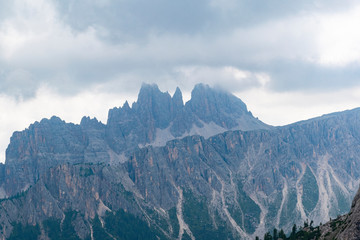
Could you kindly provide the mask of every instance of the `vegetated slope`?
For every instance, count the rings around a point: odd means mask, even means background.
[[[360,226],[360,189],[359,189],[353,200],[350,211],[347,214],[340,216],[340,214],[337,218],[333,219],[325,224],[321,225],[320,228],[321,235],[318,239],[342,239],[355,240],[359,239],[360,233],[359,224]]]
[[[66,232],[63,228],[65,222],[72,233],[83,239],[100,234],[108,236],[120,236],[116,229],[108,225],[114,222],[122,223],[129,218],[139,222],[127,231],[137,231],[137,225],[149,236],[167,239],[185,238],[207,239],[211,236],[219,238],[254,238],[275,227],[290,230],[293,223],[302,224],[307,217],[317,223],[326,221],[348,211],[352,199],[358,186],[360,155],[359,109],[328,115],[282,127],[258,130],[244,131],[230,131],[216,135],[207,139],[199,136],[190,136],[169,141],[163,146],[156,147],[148,143],[142,147],[123,152],[113,146],[122,143],[115,141],[109,143],[108,126],[87,118],[79,125],[68,124],[56,118],[35,124],[23,132],[14,134],[7,152],[8,157],[2,177],[7,181],[3,186],[8,194],[12,188],[23,189],[25,183],[32,187],[22,194],[1,201],[0,224],[4,226],[0,233],[8,238],[14,228],[18,232],[27,230],[26,223],[35,232],[50,236],[52,232],[48,225]],[[12,183],[15,169],[20,181]],[[59,130],[44,128],[56,124]],[[19,230],[17,223],[21,223],[24,228]],[[134,132],[121,136],[134,136]],[[215,119],[208,122],[215,125]],[[119,126],[124,124],[121,120]]]

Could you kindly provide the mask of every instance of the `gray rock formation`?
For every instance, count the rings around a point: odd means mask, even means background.
[[[5,173],[0,190],[0,196],[4,197],[13,195],[26,189],[38,179],[41,174],[51,167],[64,163],[105,162],[114,164],[124,161],[136,148],[151,145],[160,146],[172,139],[197,134],[207,137],[232,129],[247,129],[270,128],[269,126],[254,118],[241,100],[230,94],[201,84],[197,85],[192,94],[192,99],[184,106],[181,92],[178,87],[173,97],[166,93],[161,92],[157,86],[144,84],[141,89],[138,98],[131,109],[127,101],[122,108],[109,109],[109,117],[106,126],[95,119],[84,117],[79,125],[66,123],[57,117],[36,122],[27,129],[13,134],[6,152],[6,164],[1,172]],[[205,108],[204,113],[198,108]]]
[[[331,114],[281,127],[270,127],[253,117],[242,101],[228,93],[201,85],[194,87],[191,100],[184,105],[179,88],[172,97],[167,93],[162,93],[155,85],[144,85],[140,92],[138,101],[131,106],[126,102],[123,107],[110,110],[106,126],[95,119],[83,118],[80,125],[68,124],[56,117],[32,124],[28,129],[14,134],[7,150],[6,165],[0,165],[1,193],[8,198],[1,200],[0,211],[0,236],[9,237],[17,221],[24,225],[39,225],[42,238],[46,238],[47,232],[44,221],[55,219],[65,223],[69,212],[74,212],[71,223],[77,235],[83,239],[101,232],[109,237],[113,235],[109,213],[114,213],[122,209],[128,214],[136,216],[152,229],[154,236],[163,239],[175,239],[188,237],[192,239],[210,239],[206,232],[215,238],[248,239],[263,235],[267,231],[275,227],[289,230],[294,223],[302,224],[305,219],[314,220],[315,224],[326,221],[348,211],[360,179],[360,109]]]
[[[137,146],[153,145],[158,146],[164,146],[168,140],[196,134],[207,137],[230,130],[268,129],[270,127],[252,116],[242,101],[229,93],[219,90],[213,89],[206,85],[200,84],[196,85],[192,93],[191,100],[184,105],[181,92],[178,87],[172,98],[168,93],[161,92],[157,86],[144,84],[141,89],[137,101],[130,107],[127,101],[122,108],[115,108],[110,110],[106,127],[106,139],[113,150],[117,153],[130,152]]]
[[[11,138],[10,143],[6,151],[6,162],[4,168],[4,181],[1,189],[4,196],[11,196],[19,192],[24,191],[31,185],[48,169],[54,166],[64,163],[69,163],[74,164],[86,162],[108,162],[110,158],[108,151],[108,147],[105,140],[105,126],[95,119],[83,118],[80,125],[76,125],[71,123],[66,123],[56,116],[49,119],[44,119],[40,122],[36,122],[27,129],[21,132],[15,132]]]

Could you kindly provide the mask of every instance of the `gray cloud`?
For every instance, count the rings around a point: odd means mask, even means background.
[[[317,22],[310,16],[322,13],[330,13],[345,10],[353,5],[355,1],[322,0],[316,1],[307,0],[294,2],[278,0],[272,1],[233,0],[193,1],[188,0],[172,2],[161,0],[82,1],[54,0],[47,11],[34,11],[33,14],[44,14],[33,21],[33,15],[18,13],[8,1],[0,0],[8,10],[0,9],[0,36],[13,33],[7,28],[12,27],[24,38],[24,43],[13,46],[11,39],[3,44],[4,49],[15,48],[6,56],[0,55],[0,93],[28,98],[33,96],[39,87],[46,85],[64,94],[72,95],[85,89],[96,87],[105,91],[128,92],[136,93],[142,82],[155,82],[163,86],[177,85],[187,89],[201,81],[237,91],[262,86],[256,74],[267,74],[271,79],[266,86],[273,91],[320,90],[329,90],[357,85],[360,68],[356,64],[341,66],[324,66],[314,61],[308,61],[317,51],[314,36],[317,30]],[[223,72],[226,67],[248,72],[248,77],[238,81],[233,76]],[[197,69],[192,76],[187,76],[178,69]],[[40,0],[33,0],[40,5],[48,3]],[[12,38],[18,41],[16,33]],[[0,38],[0,50],[3,42]]]
[[[352,64],[340,67],[332,66],[323,66],[300,61],[280,61],[278,62],[274,62],[265,67],[264,67],[270,74],[271,78],[276,80],[269,82],[269,88],[275,91],[282,91],[280,92],[289,91],[334,91],[346,88],[360,86],[360,66],[357,64]]]
[[[35,92],[38,87],[37,82],[33,80],[33,77],[31,73],[25,70],[19,69],[11,71],[7,72],[0,75],[0,88],[1,90],[9,95],[15,96],[17,98],[26,98],[33,97]]]
[[[315,10],[324,11],[337,11],[351,7],[355,0],[349,0],[342,1],[338,0],[323,0],[285,1],[281,0],[267,1],[263,1],[243,0],[239,1],[231,0],[203,0],[195,1],[187,0],[171,2],[164,0],[131,0],[113,1],[109,0],[99,1],[79,1],[65,0],[61,1],[57,0],[56,4],[60,12],[61,18],[64,21],[75,29],[81,31],[90,26],[101,26],[109,31],[108,37],[120,42],[129,40],[138,41],[140,36],[144,37],[153,32],[160,32],[188,34],[211,34],[228,31],[236,27],[247,27],[262,23],[270,20],[274,20]]]
[[[203,0],[193,1],[189,0],[177,1],[155,0],[151,1],[144,0],[102,1],[76,1],[67,0],[56,2],[61,15],[62,20],[74,28],[75,30],[82,31],[91,26],[99,27],[105,31],[103,37],[114,42],[123,42],[130,41],[141,42],[142,38],[150,33],[166,32],[171,33],[196,33],[206,27],[212,21],[215,14],[214,9],[210,7],[207,0]]]
[[[13,6],[13,2],[11,1],[4,0],[0,0],[0,7],[1,5],[0,12],[0,21],[4,20],[5,19],[13,14],[14,14],[12,6]]]

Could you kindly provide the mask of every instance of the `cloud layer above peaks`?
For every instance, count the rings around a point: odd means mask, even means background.
[[[302,1],[204,0],[191,1],[145,0],[101,0],[97,1],[49,0],[0,0],[0,107],[4,117],[0,119],[0,162],[13,131],[22,130],[35,120],[56,115],[67,121],[78,122],[84,114],[106,122],[108,108],[122,105],[125,100],[134,100],[143,82],[158,84],[161,90],[173,92],[178,85],[183,92],[185,100],[189,98],[191,89],[198,82],[221,87],[239,96],[253,113],[266,123],[280,125],[331,112],[359,106],[360,98],[360,31],[357,25],[360,21],[360,4],[354,0],[306,0]]]
[[[356,25],[360,18],[360,6],[354,1],[281,1],[219,0],[179,1],[171,2],[163,0],[80,1],[60,0],[47,1],[43,0],[7,1],[2,0],[0,14],[0,92],[7,95],[25,98],[32,97],[40,87],[49,86],[62,94],[76,94],[84,89],[99,88],[105,91],[130,92],[136,93],[142,82],[155,82],[164,87],[176,85],[189,89],[197,82],[222,84],[232,90],[246,90],[252,87],[258,87],[261,80],[257,76],[266,76],[268,80],[266,86],[269,90],[277,92],[311,90],[319,91],[350,87],[358,85],[360,50],[357,44],[360,40],[360,32]],[[239,72],[246,72],[239,83]],[[196,73],[188,79],[190,70]],[[229,69],[233,69],[233,74],[229,73]]]

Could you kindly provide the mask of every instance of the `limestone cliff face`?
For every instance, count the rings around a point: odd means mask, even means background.
[[[165,145],[167,141],[184,136],[198,134],[207,137],[229,130],[236,129],[246,130],[255,129],[267,129],[271,127],[252,116],[242,101],[231,94],[220,90],[213,89],[206,85],[200,84],[196,86],[192,92],[192,99],[184,105],[181,91],[177,88],[175,93],[172,98],[168,93],[162,93],[156,85],[148,85],[144,84],[140,91],[137,102],[134,103],[131,108],[126,101],[122,108],[115,108],[110,110],[106,130],[106,135],[108,143],[116,153],[128,152],[133,150],[137,146],[144,146],[148,144],[159,146]]]
[[[109,162],[109,156],[107,152],[108,147],[104,139],[105,133],[105,126],[94,119],[84,118],[80,125],[71,124],[64,121],[57,117],[53,117],[50,119],[44,119],[40,122],[33,123],[28,129],[21,132],[15,132],[11,138],[10,143],[6,151],[6,163],[4,169],[4,181],[2,185],[3,190],[5,190],[6,196],[10,196],[25,190],[37,180],[48,169],[62,163],[71,163],[73,164],[87,162]]]
[[[45,119],[40,122],[36,122],[23,132],[15,132],[11,138],[10,143],[6,151],[5,178],[4,188],[8,196],[10,196],[29,187],[35,181],[39,178],[39,174],[60,162],[64,162],[68,161],[74,163],[83,161],[83,155],[87,141],[79,126],[72,124],[68,124],[55,116],[49,120]]]
[[[161,148],[148,147],[134,154],[127,163],[129,175],[139,190],[156,204],[168,204],[169,197],[166,192],[162,192],[170,178],[179,179],[186,176],[194,182],[184,187],[191,188],[195,192],[210,199],[223,193],[226,205],[231,208],[230,213],[231,217],[242,216],[236,219],[248,235],[255,234],[261,235],[266,229],[279,228],[290,229],[293,223],[302,224],[304,220],[309,219],[314,220],[315,224],[326,221],[348,211],[353,197],[357,189],[360,171],[360,140],[360,130],[358,132],[360,109],[326,116],[270,130],[242,131],[231,131],[206,139],[194,136],[168,142],[166,146]],[[241,219],[246,219],[247,223],[243,223]],[[251,205],[251,211],[247,211]]]
[[[131,107],[126,102],[123,107],[110,110],[108,123],[104,125],[95,119],[83,118],[80,125],[69,124],[55,117],[32,124],[27,130],[14,133],[8,148],[6,163],[0,166],[1,194],[7,197],[0,202],[0,236],[9,237],[17,222],[32,225],[39,224],[43,238],[49,235],[44,222],[51,218],[67,223],[68,212],[72,212],[71,224],[80,238],[84,239],[100,232],[111,238],[115,233],[111,227],[112,216],[122,209],[132,216],[136,216],[153,230],[152,234],[163,239],[177,239],[182,236],[194,239],[211,239],[204,231],[217,238],[240,239],[254,238],[275,227],[290,229],[293,223],[302,224],[305,219],[314,220],[315,224],[326,221],[348,211],[360,179],[360,109],[331,114],[282,127],[269,127],[253,117],[243,102],[230,94],[201,85],[195,87],[191,100],[184,105],[179,88],[172,97],[167,93],[163,93],[154,85],[144,85],[140,92],[138,101]]]
[[[70,211],[76,212],[77,218],[72,223],[79,237],[83,239],[90,235],[90,228],[92,221],[96,216],[100,217],[104,216],[107,211],[115,211],[119,209],[126,209],[135,215],[139,215],[139,208],[130,193],[126,194],[126,191],[120,180],[125,176],[120,169],[106,168],[105,165],[98,165],[80,164],[76,165],[68,164],[64,164],[47,170],[27,191],[0,202],[0,224],[2,227],[0,238],[9,237],[13,229],[14,222],[19,222],[24,225],[32,225],[41,224],[48,219],[58,219],[63,221],[67,212]],[[127,187],[131,189],[131,184],[127,184]],[[123,180],[125,184],[127,180]]]
[[[161,92],[157,86],[144,84],[140,91],[137,102],[133,104],[132,109],[126,102],[122,108],[115,108],[110,110],[107,124],[105,125],[95,119],[84,117],[79,125],[68,123],[57,117],[36,122],[23,131],[13,133],[6,154],[6,164],[4,168],[4,180],[1,185],[0,197],[9,196],[25,190],[37,180],[48,168],[64,163],[104,162],[111,163],[124,161],[136,148],[151,144],[157,146],[165,145],[167,141],[183,136],[197,134],[207,137],[231,129],[246,129],[269,128],[269,126],[256,119],[248,112],[244,103],[233,95],[200,84],[196,86],[193,92],[193,98],[184,106],[180,89],[177,89],[173,97],[166,93]],[[203,107],[207,109],[203,114],[199,109]]]

